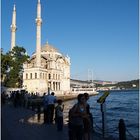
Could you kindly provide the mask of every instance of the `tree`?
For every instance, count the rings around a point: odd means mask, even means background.
[[[12,51],[10,51],[3,56],[4,60],[6,59],[8,61],[2,61],[2,65],[3,69],[2,67],[3,71],[2,74],[6,73],[6,76],[4,80],[4,84],[7,88],[8,87],[18,88],[22,86],[22,81],[23,67],[23,63],[28,60],[29,56],[27,54],[26,56],[26,51],[23,47],[19,47],[17,46],[13,48]]]
[[[5,55],[1,49],[1,77],[2,83],[3,83],[8,71],[11,66],[12,62],[12,60],[11,62],[12,58],[7,52]]]

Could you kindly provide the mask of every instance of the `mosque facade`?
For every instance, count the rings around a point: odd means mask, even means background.
[[[61,95],[66,94],[70,92],[70,58],[69,56],[65,56],[59,52],[56,48],[47,42],[46,44],[42,45],[41,44],[41,27],[42,23],[41,12],[41,4],[40,0],[38,0],[37,7],[36,29],[36,50],[33,54],[28,61],[23,64],[23,88],[30,92],[43,94],[43,93],[48,91],[48,90],[52,91],[56,93],[56,95]],[[15,13],[16,15],[15,5],[13,11],[13,16],[11,28],[11,50],[14,46],[15,42],[15,32],[16,24],[15,17],[16,19]]]

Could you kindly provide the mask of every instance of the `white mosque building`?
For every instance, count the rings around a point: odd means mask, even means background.
[[[29,92],[37,92],[41,94],[42,95],[43,93],[48,91],[48,89],[55,92],[56,94],[57,95],[62,94],[60,95],[66,94],[70,92],[70,57],[62,55],[58,50],[51,45],[47,43],[43,45],[41,45],[41,27],[42,23],[41,12],[41,4],[40,0],[38,0],[37,7],[36,29],[36,52],[30,57],[29,61],[24,63],[23,66],[24,71],[23,72],[23,88],[27,90]],[[14,4],[12,21],[11,30],[11,50],[15,46],[15,42],[16,22],[16,9]]]

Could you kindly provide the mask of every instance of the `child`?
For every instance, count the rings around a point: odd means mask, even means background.
[[[55,109],[55,117],[57,126],[57,130],[60,131],[64,130],[63,129],[63,113],[64,105],[62,105],[63,100],[62,102],[62,100],[58,100],[57,102],[58,104]]]

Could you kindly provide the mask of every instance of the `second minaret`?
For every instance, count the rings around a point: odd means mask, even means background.
[[[37,8],[37,12],[36,25],[37,26],[36,31],[36,66],[39,67],[41,66],[41,26],[42,22],[41,15],[41,7],[40,0],[38,0]]]
[[[17,31],[16,22],[16,8],[14,4],[12,19],[11,30],[11,52],[14,47],[15,47],[16,43],[16,29]]]

